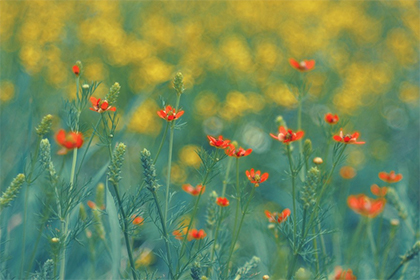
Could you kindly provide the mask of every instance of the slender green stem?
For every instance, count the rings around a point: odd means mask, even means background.
[[[220,196],[225,197],[226,190],[228,177],[230,172],[231,166],[232,165],[233,157],[229,157],[226,171],[225,178],[223,182],[222,195]]]
[[[297,237],[297,212],[296,207],[295,188],[295,177],[296,175],[293,166],[293,162],[291,154],[291,152],[289,144],[286,144],[288,158],[289,162],[290,172],[292,180],[292,195],[293,211],[292,215],[293,219],[293,249],[296,254],[297,245],[296,243]]]
[[[97,123],[96,124],[93,132],[89,140],[82,157],[80,163],[79,162],[79,167],[76,173],[76,177],[78,177],[79,173],[80,173],[81,169],[82,166],[86,155],[88,150],[89,150],[91,144],[98,127],[101,121],[101,118],[99,118]]]
[[[66,255],[66,253],[67,235],[70,217],[70,213],[67,213],[65,218],[65,222],[63,219],[61,228],[64,241],[63,239],[62,241],[64,245],[61,252],[61,257],[60,276],[60,280],[64,280],[65,278]],[[76,166],[77,158],[77,153],[78,149],[73,149],[73,156],[71,172],[70,179],[70,191],[68,192],[71,192],[74,186],[74,178]]]
[[[373,257],[374,255],[374,260],[375,268],[377,273],[376,278],[378,275],[378,271],[379,265],[378,254],[374,239],[372,229],[372,219],[369,219],[367,226],[368,237],[369,239],[370,245],[372,252]]]
[[[198,210],[199,201],[200,201],[202,194],[203,188],[202,188],[195,202],[191,218],[187,227],[187,230],[183,238],[181,247],[177,266],[175,274],[175,278],[177,278],[180,270],[180,262],[183,256],[185,250],[187,238],[189,233],[192,226],[192,224]],[[201,185],[204,186],[207,184],[208,176],[209,176],[211,171],[214,167],[215,165],[218,161],[218,157],[215,157],[211,165],[207,170],[202,182]]]
[[[167,133],[169,126],[169,122],[167,122],[165,128],[164,133],[161,140],[158,150],[155,157],[153,161],[153,164],[155,164],[157,160],[163,146],[164,142],[166,138]]]
[[[235,220],[234,225],[233,232],[236,232],[236,229],[239,216],[241,199],[240,189],[239,182],[239,158],[236,158],[236,192],[237,200],[235,216]]]
[[[292,273],[293,275],[294,270],[300,251],[304,244],[304,235],[306,223],[307,209],[305,206],[303,213],[302,228],[300,242],[298,245],[298,247],[294,251],[292,263],[288,271],[288,274],[287,279],[291,279]]]
[[[220,207],[219,211],[219,215],[215,231],[215,234],[213,246],[211,254],[210,263],[211,264],[213,263],[215,251],[216,251],[217,241],[219,231],[220,227],[222,221],[223,207]],[[211,271],[211,267],[209,267],[207,271],[207,276],[209,276],[209,274]]]
[[[43,223],[40,229],[39,229],[37,237],[34,245],[33,248],[29,263],[28,268],[28,272],[27,270],[25,278],[28,278],[29,274],[32,269],[33,264],[37,250],[42,234],[43,231],[46,224],[47,223]]]
[[[127,231],[128,228],[127,219],[122,203],[119,193],[118,187],[119,186],[114,183],[112,183],[120,210],[122,217],[123,221],[122,225],[123,229],[122,230],[124,235],[126,247],[129,259],[133,279],[137,279],[137,277],[135,271],[135,266],[132,254],[132,252]]]
[[[42,135],[37,138],[35,149],[35,153],[33,157],[31,159],[31,166],[29,174],[26,177],[26,181],[27,183],[25,189],[24,201],[23,218],[23,227],[22,240],[21,263],[19,275],[19,278],[21,278],[23,271],[25,260],[26,252],[25,254],[26,244],[26,238],[27,214],[29,195],[29,188],[33,181],[32,182],[33,175],[38,157],[40,148],[40,144],[42,139]]]
[[[108,150],[110,158],[111,160],[112,158],[112,154],[113,154],[111,146],[111,141],[109,141],[109,137],[110,133],[108,131],[108,126],[106,122],[104,116],[103,118],[103,114],[101,114],[101,120],[102,120],[105,132],[106,135],[105,135],[107,143]]]
[[[392,226],[391,229],[389,238],[386,246],[383,252],[383,257],[381,269],[381,274],[379,278],[379,279],[383,279],[385,275],[386,270],[386,266],[389,254],[389,253],[394,242],[398,227],[396,226]]]
[[[333,173],[343,154],[347,146],[345,143],[338,155],[335,162],[333,164],[331,170],[328,175],[324,183],[321,188],[321,190],[317,198],[315,205],[314,210],[311,214],[308,225],[311,225],[318,214],[319,206],[324,193],[325,192]],[[305,234],[305,238],[307,235],[308,229],[306,233]]]
[[[167,180],[166,185],[165,200],[164,217],[164,221],[166,225],[167,220],[167,216],[169,201],[169,193],[171,177],[172,154],[173,148],[174,128],[174,127],[175,126],[171,126],[170,130],[169,147],[169,151],[167,169]]]
[[[169,270],[170,278],[173,278],[171,255],[170,251],[169,240],[168,231],[167,233],[166,225],[164,221],[162,212],[156,193],[156,191],[152,191],[153,197],[157,208],[161,223],[163,233],[164,237],[167,254],[168,262],[168,266]]]
[[[365,219],[361,219],[358,224],[356,229],[354,235],[352,235],[352,239],[349,247],[348,248],[346,259],[346,263],[351,263],[351,259],[353,256],[354,249],[356,248],[356,244],[359,240],[362,229],[365,224]]]
[[[399,264],[394,270],[387,278],[387,280],[391,280],[392,278],[404,264],[404,263],[402,260]]]
[[[236,243],[239,236],[240,232],[244,219],[245,216],[251,200],[254,194],[256,188],[257,187],[253,186],[251,192],[247,201],[243,213],[242,211],[242,216],[240,222],[238,226],[237,233],[236,233],[230,248],[229,255],[226,264],[225,278],[226,280],[229,273],[229,266],[230,262]]]
[[[320,267],[319,260],[318,250],[317,241],[315,237],[313,240],[313,244],[315,253],[316,261],[316,275],[318,275]],[[316,233],[315,228],[312,228],[312,232],[314,236]]]

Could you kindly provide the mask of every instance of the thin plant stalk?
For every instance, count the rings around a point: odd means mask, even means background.
[[[225,178],[223,182],[222,195],[220,196],[225,197],[226,190],[228,177],[230,172],[231,166],[232,165],[233,157],[229,157],[226,171]]]
[[[88,150],[89,150],[91,144],[98,127],[101,121],[101,118],[99,118],[97,124],[96,124],[93,132],[89,140],[87,145],[80,162],[79,165],[79,167],[76,173],[76,177],[78,176],[81,170],[81,168],[83,164],[84,160]]]
[[[293,212],[293,243],[294,251],[296,251],[297,245],[296,246],[297,232],[297,215],[296,208],[295,189],[295,172],[293,166],[293,162],[291,154],[291,150],[289,144],[286,144],[288,158],[289,162],[290,170],[292,181],[292,192]]]
[[[135,266],[132,254],[132,250],[130,244],[129,237],[127,231],[128,226],[127,222],[127,218],[124,210],[123,207],[118,188],[118,185],[113,182],[112,181],[112,185],[114,189],[118,204],[122,217],[123,221],[122,225],[123,227],[122,231],[123,231],[126,247],[129,259],[133,279],[137,279],[137,277],[135,271]]]
[[[160,219],[163,233],[164,237],[167,255],[168,260],[168,264],[170,279],[174,278],[173,277],[172,265],[170,249],[169,243],[169,239],[168,232],[166,228],[166,225],[164,221],[163,215],[155,190],[152,191],[152,192],[155,203],[158,210],[158,212]]]
[[[27,212],[29,196],[29,188],[32,182],[32,179],[35,168],[37,158],[38,158],[41,140],[42,140],[42,136],[38,136],[36,144],[35,153],[31,160],[31,166],[30,173],[28,174],[26,182],[27,182],[25,189],[24,201],[23,218],[23,227],[22,240],[21,263],[19,275],[19,279],[22,276],[26,253],[25,254],[26,234],[27,216]]]
[[[239,181],[239,158],[236,158],[236,190],[237,202],[235,215],[235,219],[233,231],[234,232],[236,231],[237,223],[239,216],[241,199]]]
[[[253,187],[250,194],[245,206],[243,213],[242,211],[242,216],[239,223],[238,228],[232,243],[230,249],[229,255],[226,263],[226,267],[225,278],[226,280],[229,272],[229,266],[230,262],[236,243],[239,236],[240,232],[244,219],[245,216],[251,200],[255,192],[256,187],[254,185]]]
[[[65,278],[66,255],[66,251],[67,235],[70,217],[70,213],[67,213],[65,218],[66,219],[62,221],[61,226],[61,231],[64,238],[63,239],[64,246],[62,247],[61,254],[60,278],[60,280],[64,280]],[[78,149],[76,148],[77,149],[73,149],[73,156],[71,172],[70,179],[70,192],[71,192],[74,186],[74,178],[76,166],[77,158],[77,153]]]
[[[369,219],[367,226],[367,231],[371,249],[374,257],[374,260],[376,272],[377,274],[379,266],[378,254],[373,235],[372,228],[372,219]],[[379,274],[375,275],[378,276],[378,275]]]

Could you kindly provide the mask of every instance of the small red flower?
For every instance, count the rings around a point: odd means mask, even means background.
[[[251,169],[249,172],[247,169],[246,174],[246,175],[251,182],[251,183],[255,184],[255,187],[258,187],[260,183],[266,181],[269,176],[269,174],[267,173],[263,173],[265,174],[261,175],[261,171],[254,172],[254,169]]]
[[[304,136],[304,131],[298,131],[295,133],[291,130],[286,130],[286,128],[282,126],[280,126],[279,129],[279,133],[276,135],[270,133],[270,136],[275,139],[286,144],[287,144],[290,142],[296,141],[300,139]]]
[[[365,144],[365,142],[357,142],[357,138],[359,137],[359,133],[358,132],[354,132],[352,135],[348,134],[347,133],[344,137],[343,135],[343,131],[341,129],[339,135],[334,135],[333,138],[335,141],[340,142],[347,144]]]
[[[336,124],[339,120],[339,119],[338,115],[334,115],[331,113],[327,113],[325,116],[325,121],[330,124]]]
[[[76,148],[80,148],[83,144],[83,135],[79,132],[70,132],[66,134],[65,129],[60,129],[62,130],[59,130],[56,136],[56,141],[57,141],[59,145],[63,146],[63,147],[58,153],[58,154],[63,155],[67,153],[68,151]]]
[[[205,186],[199,185],[198,185],[194,188],[192,185],[188,184],[184,184],[182,187],[183,190],[188,193],[194,196],[197,196],[201,193],[199,192],[204,193],[205,189]]]
[[[216,204],[217,204],[222,207],[225,207],[229,205],[229,200],[227,198],[223,197],[218,197],[216,200]]]
[[[265,209],[265,214],[267,217],[270,223],[276,223],[274,222],[282,223],[287,220],[291,213],[290,209],[286,208],[280,214],[276,212],[271,213],[270,211],[266,210]]]
[[[176,112],[176,109],[169,105],[167,106],[163,110],[157,111],[158,116],[168,121],[172,121],[181,117],[184,113],[184,111],[183,110]]]
[[[188,240],[190,241],[194,239],[197,240],[204,239],[206,236],[207,235],[203,229],[198,230],[196,229],[192,229],[189,233]]]
[[[348,197],[347,202],[349,207],[355,212],[364,216],[371,218],[373,218],[380,214],[384,209],[386,203],[386,199],[381,197],[376,199],[373,199],[369,197],[364,194],[360,194],[356,196],[352,195]]]
[[[140,225],[144,222],[144,218],[140,216],[133,215],[132,218],[133,219],[132,224],[136,225]]]
[[[340,169],[339,173],[341,177],[348,180],[354,178],[357,174],[357,172],[353,167],[349,166],[344,166]]]
[[[94,210],[98,208],[95,202],[89,200],[87,203],[87,204],[90,208]]]
[[[309,71],[313,69],[315,65],[315,60],[304,60],[300,62],[297,61],[291,58],[290,60],[289,58],[289,62],[292,67],[302,72],[304,72]]]
[[[206,137],[208,138],[210,142],[209,143],[210,145],[215,147],[218,148],[224,149],[228,147],[230,142],[230,140],[223,140],[223,136],[221,134],[217,139],[209,135]]]
[[[109,105],[107,100],[103,100],[101,103],[101,99],[98,99],[92,96],[90,99],[92,106],[93,107],[89,108],[90,110],[95,111],[99,113],[102,113],[106,111],[116,111],[116,108]]]
[[[78,77],[80,73],[80,68],[76,65],[75,64],[72,68],[73,73],[77,76],[75,77]]]
[[[380,197],[385,197],[386,194],[388,189],[387,187],[382,187],[382,188],[375,184],[374,184],[371,186],[371,190],[372,194],[373,194]]]
[[[403,177],[402,174],[395,174],[394,170],[393,172],[392,170],[389,174],[385,172],[380,172],[378,175],[380,179],[388,183],[395,183],[401,180],[402,180]]]
[[[233,157],[237,157],[237,158],[246,156],[250,154],[251,154],[252,150],[253,149],[249,149],[245,150],[241,147],[240,146],[237,150],[233,144],[231,144],[225,149],[225,153],[229,156]]]
[[[339,266],[335,268],[335,273],[334,280],[357,280],[357,277],[353,275],[352,269],[344,270]]]

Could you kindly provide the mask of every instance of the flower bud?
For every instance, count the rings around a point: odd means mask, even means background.
[[[49,115],[44,116],[40,123],[36,129],[37,134],[41,137],[50,131],[50,130],[52,123],[52,118],[53,118],[51,114],[47,114]]]
[[[183,81],[183,77],[182,73],[178,72],[175,77],[173,81],[174,87],[178,95],[181,95],[184,91],[185,90]]]
[[[317,164],[318,165],[322,164],[323,163],[323,159],[320,157],[316,157],[313,159],[313,163]]]

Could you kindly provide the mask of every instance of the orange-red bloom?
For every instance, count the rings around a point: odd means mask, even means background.
[[[230,142],[230,140],[223,140],[223,136],[221,134],[217,139],[209,135],[206,137],[208,138],[210,142],[209,143],[210,145],[215,147],[218,148],[224,149],[228,147]]]
[[[387,193],[388,189],[387,187],[382,187],[382,188],[375,184],[374,183],[371,187],[371,190],[372,194],[373,194],[380,197],[385,197],[386,193]]]
[[[287,144],[290,142],[296,141],[300,139],[304,136],[304,131],[297,131],[295,134],[291,129],[287,130],[286,129],[286,128],[282,126],[280,126],[279,129],[279,133],[276,135],[270,133],[270,136],[275,139],[286,144]]]
[[[339,266],[335,268],[335,271],[334,280],[357,280],[357,277],[353,275],[352,269],[344,270]]]
[[[181,230],[177,230],[173,231],[172,235],[173,234],[175,238],[175,239],[179,240],[183,240],[184,235],[186,234],[187,229],[186,227]]]
[[[72,132],[66,133],[64,129],[60,129],[62,130],[59,130],[56,136],[56,141],[57,141],[59,145],[63,146],[63,147],[58,153],[58,154],[63,155],[67,153],[68,151],[76,148],[80,148],[83,144],[83,135],[79,132]]]
[[[109,105],[107,100],[103,100],[101,103],[101,99],[98,99],[92,96],[90,99],[91,103],[92,103],[92,107],[89,108],[90,110],[95,111],[99,113],[102,113],[106,111],[116,111],[116,108]]]
[[[266,210],[265,209],[265,214],[267,217],[270,223],[274,223],[276,222],[281,223],[287,220],[291,213],[290,209],[286,208],[280,214],[276,212],[271,213],[270,211]]]
[[[181,117],[184,113],[184,111],[182,110],[177,112],[176,109],[169,105],[167,105],[163,110],[157,111],[158,116],[168,121],[172,121]]]
[[[315,60],[304,60],[300,62],[297,61],[291,58],[289,60],[290,65],[294,68],[302,72],[304,72],[309,71],[313,69],[315,65]]]
[[[347,179],[351,179],[355,177],[357,173],[355,169],[353,167],[349,166],[344,166],[340,169],[339,173],[342,178]]]
[[[95,202],[89,200],[87,203],[87,204],[90,208],[94,210],[98,208]]]
[[[73,73],[78,77],[80,73],[80,68],[76,65],[75,64],[72,68]]]
[[[375,199],[369,197],[364,194],[360,194],[355,196],[354,195],[350,195],[347,200],[348,205],[351,209],[357,213],[370,218],[373,218],[380,214],[384,209],[386,203],[386,199],[382,198],[383,197]]]
[[[205,186],[199,185],[198,185],[194,188],[192,185],[188,184],[184,184],[182,187],[183,190],[188,193],[194,196],[197,196],[201,193],[199,192],[204,193],[205,189]]]
[[[229,205],[229,200],[227,198],[223,197],[218,197],[216,200],[216,204],[217,204],[222,207],[225,207]]]
[[[343,131],[341,129],[339,135],[334,135],[333,138],[335,141],[340,142],[347,144],[365,144],[365,142],[357,142],[357,138],[359,137],[359,133],[358,132],[354,132],[352,135],[348,134],[347,133],[344,137],[343,135]]]
[[[403,177],[402,174],[395,174],[394,170],[393,172],[392,170],[389,174],[385,172],[380,172],[378,176],[379,176],[380,179],[388,183],[395,183],[401,180],[402,180]]]
[[[339,120],[339,119],[338,115],[334,115],[331,113],[327,113],[325,116],[325,121],[330,124],[336,124]]]
[[[251,154],[252,150],[253,149],[249,149],[245,150],[241,147],[240,146],[237,150],[233,144],[231,144],[225,149],[225,153],[229,156],[233,157],[237,157],[237,158],[246,156],[250,154]]]
[[[206,236],[207,235],[203,229],[197,230],[198,229],[193,229],[189,232],[188,239],[190,241],[194,239],[197,240],[204,239]]]
[[[141,225],[143,223],[144,219],[143,217],[134,215],[133,214],[132,219],[133,219],[132,224],[137,225]]]
[[[246,174],[246,175],[251,182],[251,183],[255,184],[255,187],[258,187],[260,183],[266,181],[269,176],[268,172],[261,175],[261,171],[257,170],[259,171],[254,172],[254,169],[251,169],[249,172],[247,169]]]

